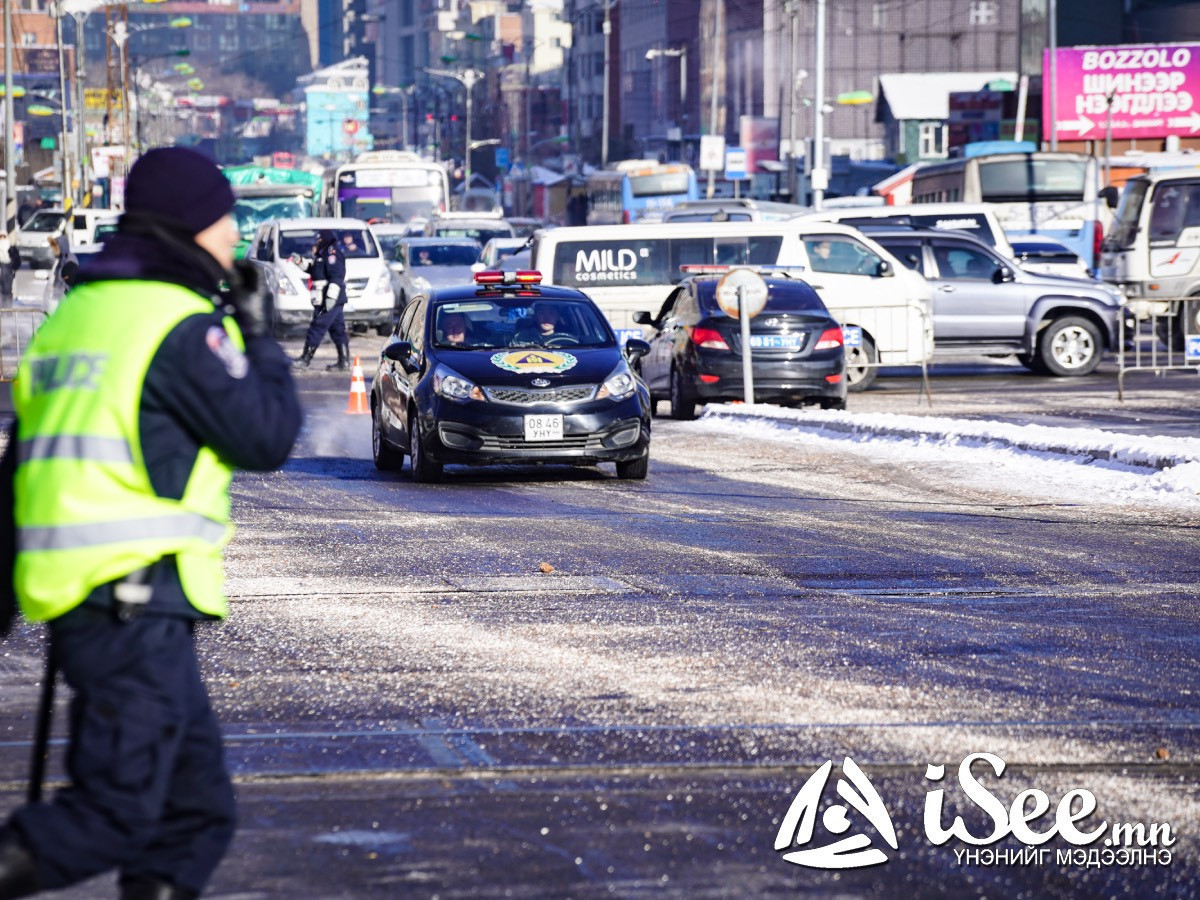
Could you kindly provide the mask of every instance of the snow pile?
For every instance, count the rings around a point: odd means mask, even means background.
[[[1097,429],[1060,427],[877,413],[870,414],[786,409],[765,404],[707,406],[698,427],[754,439],[848,451],[880,463],[907,464],[986,489],[999,486],[1016,493],[1066,501],[1109,504],[1169,504],[1193,509],[1200,504],[1200,439],[1121,434]]]

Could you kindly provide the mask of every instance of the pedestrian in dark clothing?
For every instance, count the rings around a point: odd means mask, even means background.
[[[308,368],[316,351],[328,331],[338,354],[337,362],[326,366],[327,370],[348,369],[350,364],[348,338],[344,317],[344,307],[346,303],[346,268],[345,255],[341,245],[332,231],[324,230],[318,234],[309,271],[312,282],[313,317],[306,335],[304,348],[296,363],[299,367]]]
[[[117,868],[122,898],[192,898],[201,894],[234,834],[236,811],[219,728],[200,675],[192,639],[196,624],[224,617],[222,548],[231,536],[229,484],[234,468],[268,470],[283,464],[298,433],[302,416],[286,357],[270,335],[273,308],[252,267],[232,261],[236,235],[231,187],[214,164],[192,150],[168,147],[141,155],[128,178],[120,229],[37,333],[21,361],[13,391],[16,416],[0,465],[0,632],[12,624],[2,613],[15,597],[26,620],[49,623],[51,659],[73,691],[67,766],[70,783],[49,802],[30,803],[15,810],[0,830],[0,899],[60,888]]]
[[[0,306],[11,306],[14,298],[14,292],[15,274],[21,263],[21,257],[16,246],[5,233],[0,232]]]

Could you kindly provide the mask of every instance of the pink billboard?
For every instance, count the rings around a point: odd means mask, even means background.
[[[1107,135],[1108,103],[1112,97],[1112,137],[1117,139],[1136,138],[1159,138],[1171,135],[1194,136],[1200,133],[1200,43],[1070,47],[1057,49],[1056,63],[1057,137],[1058,141],[1101,140]],[[1050,50],[1046,50],[1043,62],[1043,138],[1051,140],[1050,91]]]

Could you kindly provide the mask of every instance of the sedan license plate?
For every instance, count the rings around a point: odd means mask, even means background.
[[[793,350],[798,349],[803,345],[804,334],[790,334],[788,335],[750,335],[750,348],[755,349],[788,349]]]
[[[542,414],[538,415],[524,415],[524,422],[525,440],[529,442],[538,441],[559,441],[563,439],[563,416],[559,414]]]

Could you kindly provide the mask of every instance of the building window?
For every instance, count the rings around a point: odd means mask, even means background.
[[[872,6],[872,26],[878,29],[886,26],[887,3],[876,2]]]
[[[997,24],[998,18],[998,7],[995,0],[972,0],[969,9],[969,23],[973,26],[992,26]]]
[[[918,138],[918,156],[923,159],[946,157],[947,133],[947,126],[939,122],[920,123]]]

